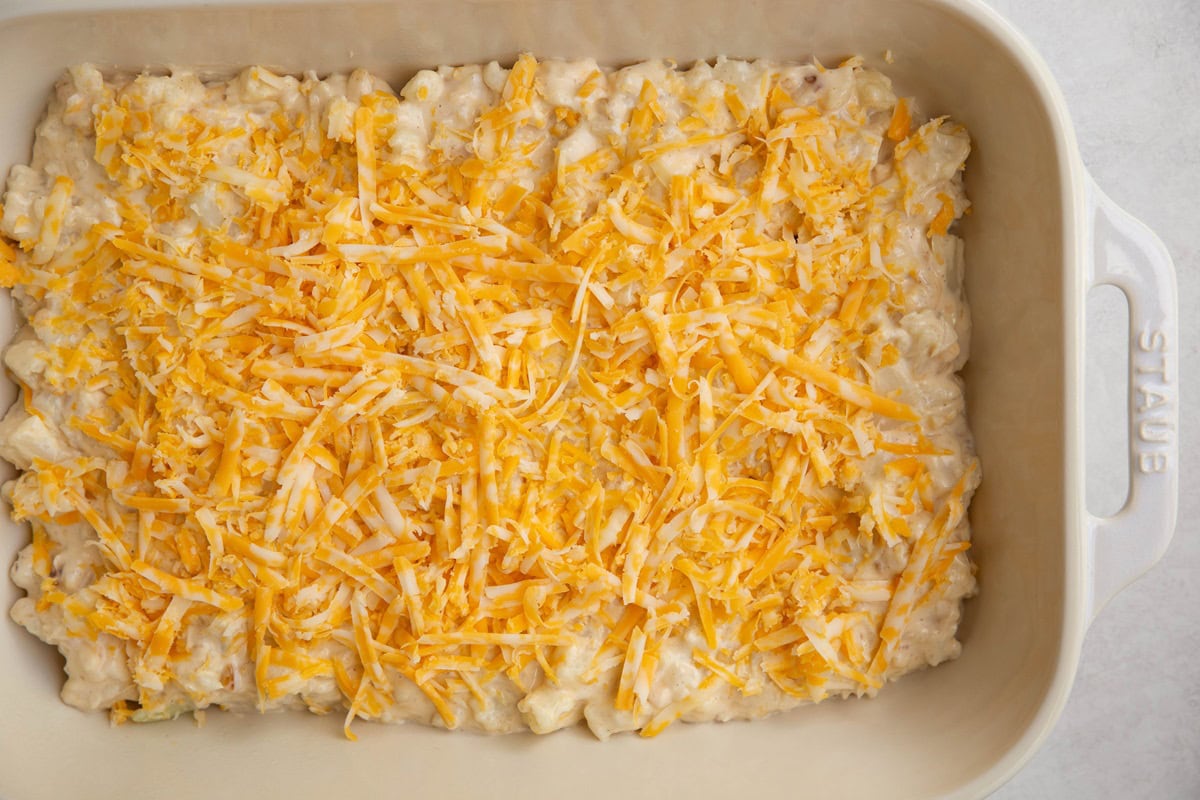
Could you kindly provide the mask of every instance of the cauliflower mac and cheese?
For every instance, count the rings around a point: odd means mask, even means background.
[[[836,67],[722,60],[685,69],[654,61],[609,71],[590,61],[538,61],[526,54],[510,70],[495,63],[418,72],[398,94],[372,74],[290,77],[255,67],[221,83],[188,73],[106,77],[89,65],[68,70],[38,128],[31,165],[12,168],[3,201],[0,282],[10,287],[26,323],[4,357],[23,394],[0,424],[0,453],[21,470],[3,491],[33,536],[11,570],[22,590],[11,617],[66,656],[65,702],[141,722],[204,709],[303,709],[355,718],[493,731],[549,732],[584,720],[595,734],[657,733],[672,722],[751,718],[832,696],[871,694],[904,673],[954,657],[961,600],[975,591],[966,508],[978,479],[957,371],[966,359],[968,316],[961,289],[961,241],[949,231],[968,206],[960,180],[970,141],[962,126],[929,118],[857,58]]]

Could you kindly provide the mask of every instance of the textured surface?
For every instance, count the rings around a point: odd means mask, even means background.
[[[1181,480],[1179,522],[1173,543],[1162,562],[1106,606],[1087,635],[1077,678],[1064,715],[1042,749],[1016,778],[993,796],[998,800],[1034,798],[1200,798],[1200,643],[1200,529],[1200,429],[1196,426],[1200,405],[1200,324],[1200,244],[1195,187],[1200,178],[1200,149],[1194,133],[1200,122],[1200,4],[1190,0],[1067,0],[1058,4],[1035,0],[987,0],[1029,38],[1048,63],[1068,102],[1086,167],[1114,201],[1160,234],[1176,262],[1181,312]],[[1102,363],[1089,364],[1087,396],[1100,402],[1089,406],[1089,504],[1093,513],[1110,512],[1124,489],[1121,444],[1094,440],[1123,401],[1124,367],[1111,344],[1121,342],[1121,316],[1107,307],[1089,309],[1089,336],[1100,344]]]

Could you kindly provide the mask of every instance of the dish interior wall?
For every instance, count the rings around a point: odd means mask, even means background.
[[[1065,375],[1063,277],[1066,237],[1073,236],[1052,117],[1023,68],[984,28],[937,2],[701,1],[408,0],[400,3],[146,9],[46,14],[0,23],[0,74],[7,75],[0,126],[0,171],[29,159],[31,132],[61,69],[80,60],[127,69],[189,64],[220,72],[257,62],[283,70],[329,72],[363,65],[399,85],[418,68],[437,64],[512,59],[524,49],[542,56],[593,56],[608,65],[667,55],[682,63],[718,55],[793,59],[816,55],[827,64],[856,53],[894,77],[902,93],[917,95],[928,113],[951,114],[969,127],[974,141],[967,182],[974,209],[961,230],[967,240],[968,292],[976,327],[965,381],[985,481],[971,510],[982,595],[970,603],[961,631],[966,647],[960,660],[905,679],[870,701],[830,702],[759,723],[675,727],[653,742],[626,736],[602,745],[578,730],[546,738],[493,738],[359,724],[357,744],[342,740],[339,720],[295,714],[240,718],[213,712],[202,730],[188,720],[110,730],[103,715],[84,715],[58,702],[60,659],[6,618],[0,625],[0,708],[0,797],[150,796],[168,786],[181,799],[261,786],[278,796],[313,796],[352,787],[405,787],[418,795],[461,796],[485,786],[493,796],[550,797],[567,788],[582,797],[631,792],[646,796],[791,795],[802,786],[819,796],[855,798],[885,788],[891,797],[928,796],[954,790],[989,770],[1024,735],[1042,706],[1063,654],[1068,552],[1064,490]],[[0,531],[0,561],[9,565],[28,532],[5,520]],[[0,312],[0,335],[7,339],[15,324],[6,302]],[[7,612],[18,590],[0,580],[0,604]],[[7,380],[0,390],[5,406],[16,394]]]

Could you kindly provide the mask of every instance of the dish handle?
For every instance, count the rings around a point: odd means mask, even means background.
[[[1086,290],[1102,284],[1121,289],[1129,304],[1129,375],[1128,408],[1130,476],[1129,497],[1121,510],[1109,518],[1087,514],[1089,561],[1093,568],[1088,604],[1088,620],[1093,618],[1114,595],[1161,559],[1175,531],[1178,499],[1179,370],[1178,301],[1174,264],[1164,244],[1151,230],[1117,206],[1088,175],[1085,207],[1087,215]]]

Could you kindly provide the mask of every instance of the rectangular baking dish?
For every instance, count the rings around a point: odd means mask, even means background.
[[[132,69],[178,64],[223,70],[256,63],[287,71],[369,68],[400,84],[418,68],[443,63],[510,61],[523,49],[547,57],[592,56],[609,65],[662,56],[685,62],[717,56],[836,60],[859,53],[935,114],[950,113],[970,129],[975,145],[966,173],[975,211],[964,224],[974,331],[966,382],[984,482],[971,511],[982,594],[967,605],[960,660],[906,678],[871,701],[832,701],[752,724],[675,726],[653,741],[626,736],[601,744],[581,732],[496,738],[360,724],[357,744],[342,739],[339,720],[292,714],[263,717],[211,713],[202,729],[189,720],[110,729],[104,715],[86,715],[60,703],[61,661],[7,618],[0,622],[0,797],[10,800],[41,798],[410,796],[419,797],[792,797],[982,798],[1017,771],[1047,735],[1065,703],[1088,622],[1105,600],[1157,560],[1173,532],[1177,489],[1177,306],[1172,265],[1161,242],[1109,202],[1084,173],[1062,98],[1039,57],[1009,25],[975,0],[406,0],[388,3],[216,3],[135,2],[8,2],[0,10],[0,73],[6,76],[0,125],[0,171],[27,160],[34,126],[60,70],[79,61]],[[1089,516],[1083,502],[1082,372],[1084,299],[1099,282],[1121,287],[1130,301],[1131,493],[1125,509],[1107,520]],[[29,534],[5,519],[0,526],[0,561],[9,565]],[[8,303],[0,310],[0,341],[10,338],[16,324]],[[18,590],[0,580],[0,604],[7,613]],[[1,399],[10,403],[16,391],[6,382]]]

